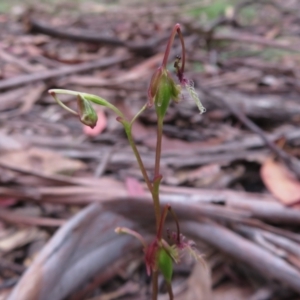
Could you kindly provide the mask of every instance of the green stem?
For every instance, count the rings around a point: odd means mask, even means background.
[[[135,121],[140,115],[140,114],[146,110],[147,108],[147,104],[145,104],[141,109],[133,118],[130,123],[130,126],[132,126]]]
[[[123,124],[129,142],[136,157],[139,166],[145,181],[150,192],[152,196],[154,207],[156,222],[156,228],[158,231],[161,216],[159,196],[159,186],[160,182],[159,169],[159,165],[160,155],[156,156],[156,161],[158,161],[158,168],[155,174],[154,180],[152,183],[150,180],[147,173],[139,153],[133,138],[132,135],[132,126],[134,122],[137,118],[147,107],[145,104],[140,111],[136,114],[130,123],[124,120],[120,120]],[[161,145],[162,131],[159,135],[158,141],[160,140],[159,144],[158,149],[161,149]],[[162,130],[162,121],[161,124],[161,132]],[[161,150],[158,151],[161,152]]]
[[[161,213],[160,203],[159,194],[159,188],[161,177],[156,177],[153,183],[152,196],[154,206],[156,221],[156,229],[158,233],[160,227]]]
[[[133,138],[131,131],[131,125],[127,126],[124,126],[127,137],[130,145],[132,149],[137,160],[138,164],[143,176],[148,188],[148,189],[151,193],[152,194],[153,187],[151,182],[149,178],[147,173],[140,155]]]
[[[161,154],[162,142],[163,124],[163,118],[158,115],[157,128],[157,135],[156,152],[155,163],[154,178],[160,176],[160,164]]]
[[[153,271],[152,276],[152,300],[157,300],[158,292],[158,271]]]
[[[159,231],[161,215],[160,201],[159,196],[159,188],[161,179],[160,170],[161,151],[162,145],[163,122],[163,117],[158,116],[157,125],[157,139],[156,148],[155,165],[154,174],[153,189],[152,196],[154,204],[156,219],[156,225],[157,231]]]

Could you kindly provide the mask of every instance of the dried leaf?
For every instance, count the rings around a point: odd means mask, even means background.
[[[229,284],[224,284],[222,285],[213,292],[213,297],[209,299],[218,300],[236,300],[247,299],[252,295],[253,291],[252,289],[246,286],[237,286],[236,284],[232,283],[227,283]]]
[[[176,293],[176,287],[174,287],[174,289],[175,299],[180,300],[205,300],[212,299],[211,296],[211,276],[208,268],[199,263],[196,263],[193,269],[193,271],[189,278],[187,282],[187,286],[184,292],[180,293]]]
[[[0,239],[0,251],[2,251],[7,252],[25,245],[33,241],[42,237],[44,237],[44,233],[36,228],[32,227],[33,228],[28,228],[19,230],[4,238]]]
[[[300,200],[300,183],[290,171],[281,163],[276,161],[272,158],[268,158],[263,164],[260,172],[262,180],[270,192],[279,200],[285,204],[291,204],[299,200]]]
[[[161,61],[163,57],[161,53],[159,53],[137,65],[131,69],[116,77],[108,79],[99,77],[91,76],[86,76],[88,75],[83,76],[75,75],[67,79],[68,84],[77,84],[83,86],[111,86],[123,84],[129,81],[141,80],[143,78],[149,76],[149,72]]]
[[[39,100],[42,94],[46,87],[47,86],[43,83],[39,83],[35,85],[34,85],[23,98],[23,102],[21,107],[20,108],[20,112],[21,114],[28,113],[31,109],[34,104]]]
[[[221,173],[221,169],[220,165],[216,164],[209,164],[205,166],[202,166],[193,170],[188,169],[180,170],[176,172],[174,177],[167,178],[167,182],[174,185],[174,184],[178,185],[187,182],[193,182],[197,181],[197,186],[207,186],[211,183],[214,182]]]
[[[1,92],[0,99],[0,111],[3,111],[9,109],[13,109],[20,105],[21,104],[23,100],[23,96],[27,94],[28,90],[29,90],[28,87],[21,87],[23,88],[14,89],[10,91],[2,93]]]
[[[0,150],[6,151],[9,150],[18,150],[22,149],[24,145],[23,145],[24,143],[16,138],[8,135],[2,132],[0,132]]]
[[[50,150],[46,150],[39,148],[32,147],[28,150],[22,150],[12,151],[1,156],[0,161],[1,163],[12,167],[16,166],[20,169],[29,170],[34,170],[38,169],[40,173],[47,174],[68,173],[83,169],[85,168],[85,164],[78,160],[66,158],[56,152]]]

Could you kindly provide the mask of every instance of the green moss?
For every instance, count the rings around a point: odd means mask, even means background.
[[[200,6],[197,8],[193,8],[192,10],[188,11],[188,13],[194,16],[198,16],[202,18],[207,20],[211,20],[217,18],[220,14],[224,13],[227,7],[236,3],[236,1],[234,0],[216,0],[214,1],[210,1],[209,5],[202,4],[202,6],[200,1]]]

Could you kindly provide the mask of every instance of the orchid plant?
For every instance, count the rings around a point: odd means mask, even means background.
[[[152,275],[152,299],[156,300],[158,293],[158,273],[161,272],[166,282],[170,299],[174,298],[171,284],[173,269],[173,263],[179,263],[182,252],[189,252],[197,261],[203,261],[192,241],[187,241],[181,233],[179,223],[175,213],[170,205],[166,205],[162,210],[160,203],[159,193],[162,176],[160,172],[160,166],[164,118],[171,100],[178,102],[182,94],[182,90],[186,89],[191,98],[195,101],[201,113],[205,112],[205,109],[201,103],[193,86],[193,82],[185,78],[184,74],[185,64],[185,46],[180,24],[176,24],[173,29],[166,48],[161,66],[155,72],[152,77],[148,91],[148,101],[134,117],[132,120],[127,120],[122,112],[115,106],[103,98],[91,94],[68,90],[56,89],[49,90],[49,92],[54,98],[59,105],[71,113],[77,116],[82,123],[93,128],[97,123],[97,115],[91,103],[107,107],[112,110],[117,116],[117,120],[123,125],[130,145],[133,151],[140,169],[149,191],[152,197],[156,222],[156,234],[153,240],[149,244],[141,234],[129,228],[119,227],[114,230],[118,233],[123,233],[131,235],[137,238],[142,244],[144,253],[146,269],[149,276]],[[154,170],[154,178],[150,179],[132,135],[132,127],[135,121],[146,109],[150,109],[154,105],[157,117],[157,135],[156,150]],[[167,69],[167,64],[172,45],[177,33],[182,47],[181,56],[177,56],[174,65],[175,73],[179,82],[177,85]],[[77,96],[77,111],[73,110],[60,101],[57,94],[65,94]],[[166,241],[163,237],[164,224],[168,213],[170,213],[174,220],[176,225],[176,232],[168,232]]]

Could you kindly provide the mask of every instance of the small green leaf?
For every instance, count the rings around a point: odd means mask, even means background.
[[[85,99],[84,95],[78,94],[77,101],[79,117],[80,117],[80,121],[84,124],[92,128],[93,128],[96,126],[98,119],[97,113],[96,112],[91,104],[89,100]]]
[[[173,270],[173,263],[172,259],[165,249],[164,248],[160,248],[159,250],[157,260],[158,258],[158,267],[159,269],[162,273],[166,281],[170,283],[172,278]]]

